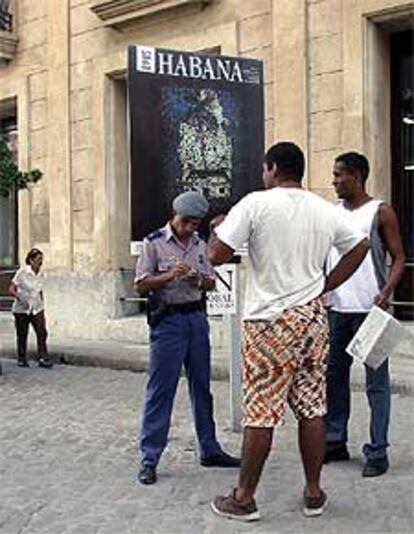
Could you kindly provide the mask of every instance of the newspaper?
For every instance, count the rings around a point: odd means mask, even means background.
[[[346,350],[354,359],[371,367],[376,370],[384,361],[389,356],[393,353],[401,342],[412,336],[406,328],[388,313],[375,305],[371,310],[351,341],[347,346]]]

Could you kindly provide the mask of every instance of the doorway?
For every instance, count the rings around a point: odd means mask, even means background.
[[[12,300],[8,295],[8,287],[11,279],[15,273],[18,260],[18,198],[17,191],[13,191],[6,197],[0,196],[0,311],[8,311],[11,307]],[[5,114],[0,119],[0,134],[5,140],[8,148],[12,151],[13,159],[17,163],[17,125],[16,114]]]
[[[409,30],[391,34],[390,44],[391,50],[391,147],[392,169],[392,203],[397,213],[400,223],[403,242],[407,258],[406,270],[401,281],[396,290],[395,300],[399,302],[414,302],[414,296],[414,45],[414,34],[413,30]],[[414,306],[396,306],[396,316],[403,320],[414,320]]]

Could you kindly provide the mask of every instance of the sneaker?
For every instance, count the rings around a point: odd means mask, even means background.
[[[41,357],[38,361],[38,365],[39,367],[49,369],[53,367],[53,363],[50,359]]]
[[[151,485],[157,482],[157,477],[156,470],[155,466],[149,465],[143,465],[140,469],[139,473],[138,474],[138,479],[141,484],[146,485]]]
[[[235,499],[235,494],[236,490],[234,489],[232,494],[228,496],[216,496],[211,503],[211,507],[214,513],[220,516],[244,522],[250,522],[260,520],[260,514],[257,508],[255,500],[253,498],[248,504],[242,504]]]
[[[204,467],[214,467],[229,468],[233,468],[240,467],[241,462],[241,458],[231,456],[223,451],[219,452],[221,453],[209,457],[201,458],[200,463]]]
[[[22,358],[20,360],[20,357],[17,361],[18,368],[19,367],[29,367],[29,364],[27,360]]]
[[[322,489],[319,497],[314,498],[308,497],[304,494],[304,499],[303,514],[307,517],[316,517],[322,515],[327,503],[327,495]]]
[[[389,467],[388,457],[373,459],[368,459],[365,464],[362,473],[362,477],[374,477],[379,476],[386,473]]]
[[[326,447],[326,451],[323,464],[326,464],[331,462],[342,461],[350,461],[350,455],[345,442],[334,442],[332,443],[327,443]]]

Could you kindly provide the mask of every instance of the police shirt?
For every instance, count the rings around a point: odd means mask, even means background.
[[[195,231],[191,237],[187,246],[180,242],[173,232],[169,222],[166,226],[151,233],[143,240],[143,247],[136,266],[135,282],[139,282],[149,276],[162,273],[171,270],[179,259],[187,264],[199,274],[215,278],[215,271],[207,259],[206,244]],[[202,296],[201,291],[194,283],[184,276],[168,283],[162,288],[157,291],[162,300],[169,304],[187,303],[200,300]]]

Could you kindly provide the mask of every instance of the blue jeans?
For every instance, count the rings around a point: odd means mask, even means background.
[[[330,350],[328,362],[327,383],[327,398],[328,410],[326,418],[327,443],[340,442],[347,442],[348,436],[347,428],[350,415],[351,402],[350,395],[350,371],[353,360],[344,350],[365,318],[367,314],[363,313],[342,313],[330,311],[328,316],[330,331]],[[387,456],[389,419],[390,415],[390,379],[387,359],[376,371],[365,365],[366,377],[366,392],[370,408],[370,443],[366,443],[363,447],[363,453],[367,459],[379,459]]]
[[[140,445],[142,456],[142,464],[156,466],[167,443],[173,404],[180,375],[183,364],[186,371],[194,421],[199,444],[201,458],[213,456],[222,451],[216,439],[215,424],[213,418],[213,400],[210,391],[210,359],[209,326],[204,312],[197,311],[190,313],[174,313],[166,316],[155,326],[150,328],[150,366],[142,424]]]

